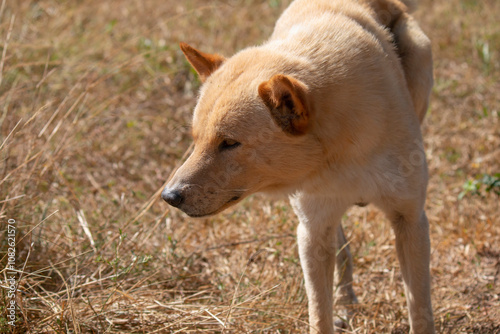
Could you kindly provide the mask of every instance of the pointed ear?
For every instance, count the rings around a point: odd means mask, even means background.
[[[268,81],[264,82],[259,85],[258,92],[263,101],[270,111],[273,118],[277,125],[281,127],[285,133],[292,135],[301,135],[306,133],[309,124],[310,114],[307,102],[307,88],[303,83],[291,77],[283,75],[275,75]]]
[[[200,77],[200,80],[203,82],[216,70],[220,67],[225,60],[223,56],[216,54],[212,54],[204,53],[192,47],[185,43],[181,42],[180,47],[186,58],[196,71]]]

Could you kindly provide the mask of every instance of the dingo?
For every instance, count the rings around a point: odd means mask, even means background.
[[[341,307],[347,316],[349,306],[357,301],[352,288],[352,260],[341,225],[341,216],[351,206],[358,203],[373,203],[385,212],[392,224],[396,237],[396,247],[405,285],[412,334],[435,333],[430,294],[430,243],[424,206],[428,176],[419,123],[424,119],[433,82],[431,44],[401,0],[295,0],[281,16],[270,39],[261,46],[247,48],[227,59],[220,55],[203,53],[181,42],[181,49],[204,83],[193,116],[194,151],[187,160],[173,175],[162,193],[162,199],[195,218],[216,214],[255,192],[286,192],[299,219],[298,234],[299,254],[305,278],[311,333],[334,333],[333,305]],[[338,283],[337,298],[333,298],[334,272]]]

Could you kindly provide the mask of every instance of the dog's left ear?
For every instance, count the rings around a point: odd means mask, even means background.
[[[307,87],[301,82],[289,76],[279,74],[274,76],[268,81],[264,82],[259,85],[258,92],[263,101],[270,111],[275,123],[282,128],[284,132],[290,135],[302,135],[306,133],[309,124],[310,114],[307,102]]]
[[[203,82],[216,70],[222,65],[225,60],[223,56],[216,54],[210,54],[202,52],[192,47],[185,43],[181,42],[180,47],[186,58],[196,71],[200,77],[200,80]]]

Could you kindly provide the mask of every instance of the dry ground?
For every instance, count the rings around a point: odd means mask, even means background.
[[[297,222],[286,201],[253,197],[213,219],[193,220],[168,207],[159,198],[157,192],[190,144],[189,123],[199,83],[178,49],[177,41],[187,41],[202,49],[230,55],[245,46],[263,42],[289,1],[271,0],[222,0],[218,1],[120,0],[4,0],[0,10],[0,200],[2,268],[7,265],[7,219],[17,220],[16,268],[22,271],[16,299],[18,305],[16,327],[8,327],[4,303],[8,302],[4,269],[0,299],[0,332],[35,333],[305,333],[308,308],[294,235]],[[459,199],[464,183],[500,172],[500,2],[496,0],[422,1],[417,16],[434,43],[436,83],[431,107],[423,129],[431,176],[427,206],[431,226],[433,295],[437,333],[500,333],[500,197],[483,186]],[[390,225],[374,207],[348,211],[344,221],[355,259],[355,288],[360,300],[350,333],[408,333],[405,300]]]

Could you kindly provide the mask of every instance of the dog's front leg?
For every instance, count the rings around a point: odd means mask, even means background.
[[[335,279],[336,285],[335,303],[334,301],[336,315],[335,320],[335,326],[338,328],[347,328],[349,320],[352,315],[352,305],[359,303],[353,289],[353,262],[351,252],[341,224],[339,224],[337,230],[337,237],[336,242],[338,247],[336,257]]]
[[[308,297],[309,325],[311,334],[330,334],[334,332],[333,317],[333,278],[335,267],[336,243],[336,234],[340,224],[341,216],[345,210],[322,198],[303,196],[295,196],[291,201],[295,211],[299,218],[298,237],[299,254],[305,279],[306,292]]]
[[[310,334],[315,333],[328,334],[333,333],[332,302],[333,304],[333,277],[335,265],[335,249],[333,239],[335,228],[329,227],[318,228],[313,226],[310,222],[300,222],[298,229],[298,240],[299,252],[301,264],[305,278],[305,283],[308,300]]]

